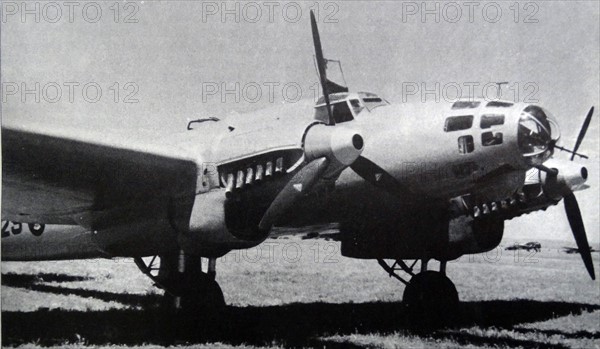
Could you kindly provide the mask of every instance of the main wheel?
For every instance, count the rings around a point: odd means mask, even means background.
[[[188,282],[183,287],[181,294],[181,310],[185,313],[199,313],[204,315],[202,316],[218,316],[220,312],[222,312],[225,307],[225,300],[221,288],[215,280],[204,273],[195,276],[190,280],[185,280]]]
[[[424,271],[414,276],[404,290],[403,301],[407,309],[411,325],[417,329],[423,329],[448,326],[452,325],[452,321],[457,317],[459,309],[459,301],[458,294],[454,285],[446,276],[441,273],[433,271]]]

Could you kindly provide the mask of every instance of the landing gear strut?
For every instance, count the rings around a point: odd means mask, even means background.
[[[155,285],[165,290],[165,305],[176,312],[181,313],[202,315],[205,319],[207,315],[218,316],[225,306],[223,294],[218,284],[215,280],[216,272],[216,259],[209,258],[207,272],[202,272],[202,260],[201,256],[187,255],[180,251],[180,255],[170,255],[160,256],[159,264],[155,255],[147,264],[140,256],[134,259],[137,266],[154,281]]]
[[[445,274],[446,270],[446,261],[440,261],[440,271],[427,270],[428,264],[428,260],[421,260],[421,271],[416,275],[413,270],[418,260],[416,260],[410,266],[401,260],[397,260],[390,266],[385,260],[379,259],[378,262],[388,273],[391,277],[395,277],[406,285],[403,296],[403,302],[406,307],[411,325],[417,328],[425,328],[445,326],[452,324],[452,320],[456,318],[459,308],[459,300],[457,291],[454,285]],[[407,281],[398,275],[399,270],[411,276],[411,280]]]

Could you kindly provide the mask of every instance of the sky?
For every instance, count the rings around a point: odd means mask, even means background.
[[[477,96],[495,96],[494,82],[508,81],[501,92],[504,99],[538,103],[554,113],[563,133],[562,144],[571,148],[585,115],[591,106],[600,106],[600,5],[599,1],[457,2],[386,1],[260,2],[183,1],[103,1],[64,2],[28,1],[24,9],[22,2],[2,1],[1,40],[2,122],[42,122],[104,128],[108,130],[149,130],[162,133],[183,129],[188,120],[210,116],[221,117],[315,97],[317,83],[308,10],[316,10],[325,57],[341,60],[345,79],[351,89],[375,92],[395,103],[453,99],[457,92],[469,97],[469,85]],[[590,189],[578,195],[591,241],[599,241],[598,160],[599,120],[596,116],[580,149],[591,157],[586,164],[590,169]],[[556,214],[535,214],[507,223],[507,236],[519,239],[527,231],[527,237],[570,239],[568,226],[561,205],[549,209]]]

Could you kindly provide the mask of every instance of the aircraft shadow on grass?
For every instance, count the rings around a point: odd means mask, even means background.
[[[352,304],[308,303],[261,307],[226,307],[219,320],[199,316],[194,319],[184,319],[159,307],[162,297],[158,295],[138,295],[69,288],[60,286],[39,284],[39,282],[68,282],[89,280],[85,277],[57,274],[23,275],[12,274],[2,274],[2,285],[53,294],[87,297],[107,301],[115,301],[133,308],[98,311],[39,310],[34,312],[2,312],[2,337],[4,346],[35,342],[44,345],[62,344],[68,342],[76,342],[82,338],[88,345],[115,344],[133,345],[219,342],[232,344],[267,345],[277,344],[296,347],[324,346],[331,347],[358,348],[362,346],[345,343],[339,344],[319,338],[333,335],[401,332],[432,339],[449,340],[462,344],[519,346],[525,348],[536,348],[542,346],[550,348],[565,348],[560,344],[543,343],[533,340],[529,340],[487,336],[450,330],[431,331],[424,333],[412,330],[402,303],[376,302]],[[501,301],[461,302],[461,314],[457,320],[455,328],[475,326],[508,329],[521,333],[534,333],[548,335],[560,335],[567,338],[600,338],[600,333],[583,331],[572,333],[555,330],[537,330],[512,327],[519,324],[548,320],[557,317],[600,309],[598,305],[558,302],[544,302],[527,300]]]

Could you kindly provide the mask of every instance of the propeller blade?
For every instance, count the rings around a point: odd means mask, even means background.
[[[323,56],[322,48],[320,38],[316,21],[313,10],[310,11],[312,33],[318,70],[322,89],[326,105],[329,120],[328,125],[335,125],[335,121],[333,117],[329,98],[329,94],[327,88],[325,60]]]
[[[358,175],[375,186],[384,190],[398,197],[405,198],[413,195],[409,189],[401,184],[391,175],[379,166],[370,160],[360,155],[357,160],[350,166]]]
[[[572,192],[564,196],[564,203],[567,216],[578,248],[586,268],[593,281],[595,280],[595,276],[591,253],[586,234],[584,225],[581,214],[580,209],[574,194]]]
[[[259,230],[269,230],[275,222],[277,218],[293,205],[296,200],[310,190],[328,167],[328,161],[326,157],[321,157],[310,162],[295,174],[292,178],[278,194],[263,216],[259,224]]]
[[[308,127],[304,135],[304,161],[305,165],[296,172],[277,195],[264,214],[259,224],[259,230],[269,230],[279,217],[283,214],[302,196],[309,192],[318,180],[329,171],[335,172],[343,170],[353,163],[362,153],[364,145],[363,139],[359,132],[342,126],[334,127],[328,126],[321,123],[315,123]]]
[[[576,141],[575,147],[574,147],[572,155],[570,159],[572,162],[582,141],[585,136],[586,133],[590,123],[594,111],[594,107],[592,106],[588,113],[580,131],[580,132]]]

